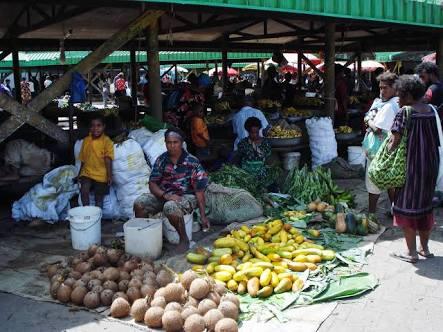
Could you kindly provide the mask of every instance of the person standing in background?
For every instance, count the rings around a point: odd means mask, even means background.
[[[23,77],[21,82],[20,84],[20,88],[22,103],[24,105],[26,105],[31,101],[32,97],[30,88],[29,83],[26,78],[27,77]]]
[[[426,86],[427,90],[423,99],[423,102],[434,105],[439,110],[443,103],[443,85],[439,78],[439,70],[438,66],[433,63],[429,62],[424,62],[416,67],[416,72],[425,86]]]
[[[46,89],[53,83],[50,76],[46,76],[46,78],[44,82],[44,88]]]

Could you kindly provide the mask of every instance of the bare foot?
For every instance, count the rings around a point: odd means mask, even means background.
[[[175,247],[177,253],[180,254],[186,252],[189,248],[189,241],[185,242],[180,242],[176,247],[176,249]]]

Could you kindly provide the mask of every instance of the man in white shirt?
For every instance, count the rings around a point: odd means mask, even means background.
[[[368,133],[372,132],[374,139],[379,140],[380,144],[390,131],[396,116],[400,109],[394,86],[395,81],[398,78],[396,74],[389,72],[385,72],[378,76],[377,79],[379,81],[380,99],[376,99],[371,107],[369,112],[375,112],[375,117],[372,117],[367,120]],[[381,190],[375,186],[369,178],[366,171],[366,185],[369,196],[369,204],[368,213],[375,213],[378,200],[381,193]],[[392,204],[394,198],[394,189],[389,189],[388,192]],[[374,156],[368,155],[367,171],[372,159]]]
[[[254,99],[250,96],[246,96],[244,99],[244,105],[234,116],[232,120],[234,134],[237,136],[234,143],[234,151],[236,151],[238,143],[244,138],[248,136],[248,133],[244,127],[246,120],[251,117],[255,117],[259,119],[261,123],[262,127],[260,130],[260,137],[265,135],[270,126],[265,116],[259,109],[253,108],[254,104]]]

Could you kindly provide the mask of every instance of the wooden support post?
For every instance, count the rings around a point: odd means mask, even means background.
[[[148,59],[149,92],[150,104],[151,115],[157,119],[161,121],[163,120],[162,103],[161,82],[160,77],[159,43],[158,38],[159,27],[158,26],[158,22],[154,22],[147,31]]]
[[[357,91],[362,91],[362,75],[361,77],[362,71],[362,59],[361,52],[358,52],[357,59],[357,77],[358,87]]]
[[[133,47],[130,51],[130,55],[131,83],[131,95],[133,107],[135,107],[135,121],[137,121],[137,103],[138,105],[137,96],[137,70],[136,55],[136,51]]]
[[[260,69],[261,65],[261,63],[259,60],[257,63],[257,82],[260,78],[261,74],[261,67]]]
[[[22,103],[21,92],[21,83],[20,72],[19,55],[18,51],[15,50],[12,52],[13,68],[14,88],[15,90],[15,99],[18,103]]]
[[[218,78],[218,61],[215,62],[215,68],[214,66],[215,70],[214,72],[216,77]]]
[[[92,88],[91,73],[92,72],[88,71],[87,76],[87,87],[88,99],[88,103],[91,104],[92,102],[92,94],[93,90]]]
[[[335,33],[336,27],[335,23],[327,23],[326,26],[325,65],[325,87],[324,91],[325,103],[325,110],[327,115],[334,119],[335,107],[336,102],[335,97]]]
[[[303,86],[303,77],[302,62],[302,58],[303,52],[299,51],[298,53],[297,62],[297,87],[299,91],[301,91]]]
[[[441,78],[443,78],[443,34],[440,34],[438,41],[438,45],[436,55],[436,62],[439,67],[440,77]]]
[[[94,68],[106,57],[117,49],[119,49],[158,19],[164,13],[161,11],[147,11],[137,18],[126,27],[112,36],[94,51],[84,58],[76,65],[48,88],[44,90],[25,107],[19,104],[4,94],[0,95],[0,107],[15,116],[9,118],[0,125],[0,143],[7,138],[25,123],[30,124],[44,133],[62,143],[68,144],[68,134],[55,125],[49,122],[48,120],[36,113],[40,111],[46,106],[55,98],[63,93],[69,87],[73,72],[78,72],[84,75],[90,70]]]
[[[222,75],[223,89],[225,90],[227,86],[228,82],[228,62],[227,49],[224,47],[222,51]]]

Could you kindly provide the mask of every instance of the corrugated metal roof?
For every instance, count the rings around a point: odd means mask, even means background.
[[[407,61],[413,61],[420,62],[422,61],[422,57],[433,52],[429,51],[417,51],[415,52],[376,52],[375,55],[375,60],[381,62]]]
[[[225,7],[258,10],[315,15],[342,18],[388,22],[443,28],[443,14],[440,0],[174,0],[139,0],[146,2],[168,3],[173,4],[210,6],[215,7]]]
[[[221,52],[185,52],[163,51],[160,54],[160,61],[163,63],[171,63],[183,64],[187,62],[192,62],[201,61],[202,63],[209,62],[220,61],[222,56]],[[53,66],[60,65],[59,56],[60,52],[19,52],[20,68]],[[228,52],[228,58],[230,61],[235,60],[260,59],[267,59],[272,56],[272,53],[259,53],[237,52]],[[130,53],[127,51],[116,51],[104,59],[101,63],[130,63]],[[90,53],[86,51],[66,51],[65,54],[66,59],[65,64],[70,65],[76,64],[82,59]],[[8,68],[12,67],[12,56],[10,55],[0,62],[0,68]],[[146,52],[136,52],[136,62],[147,62]],[[204,68],[204,65],[199,68]]]

